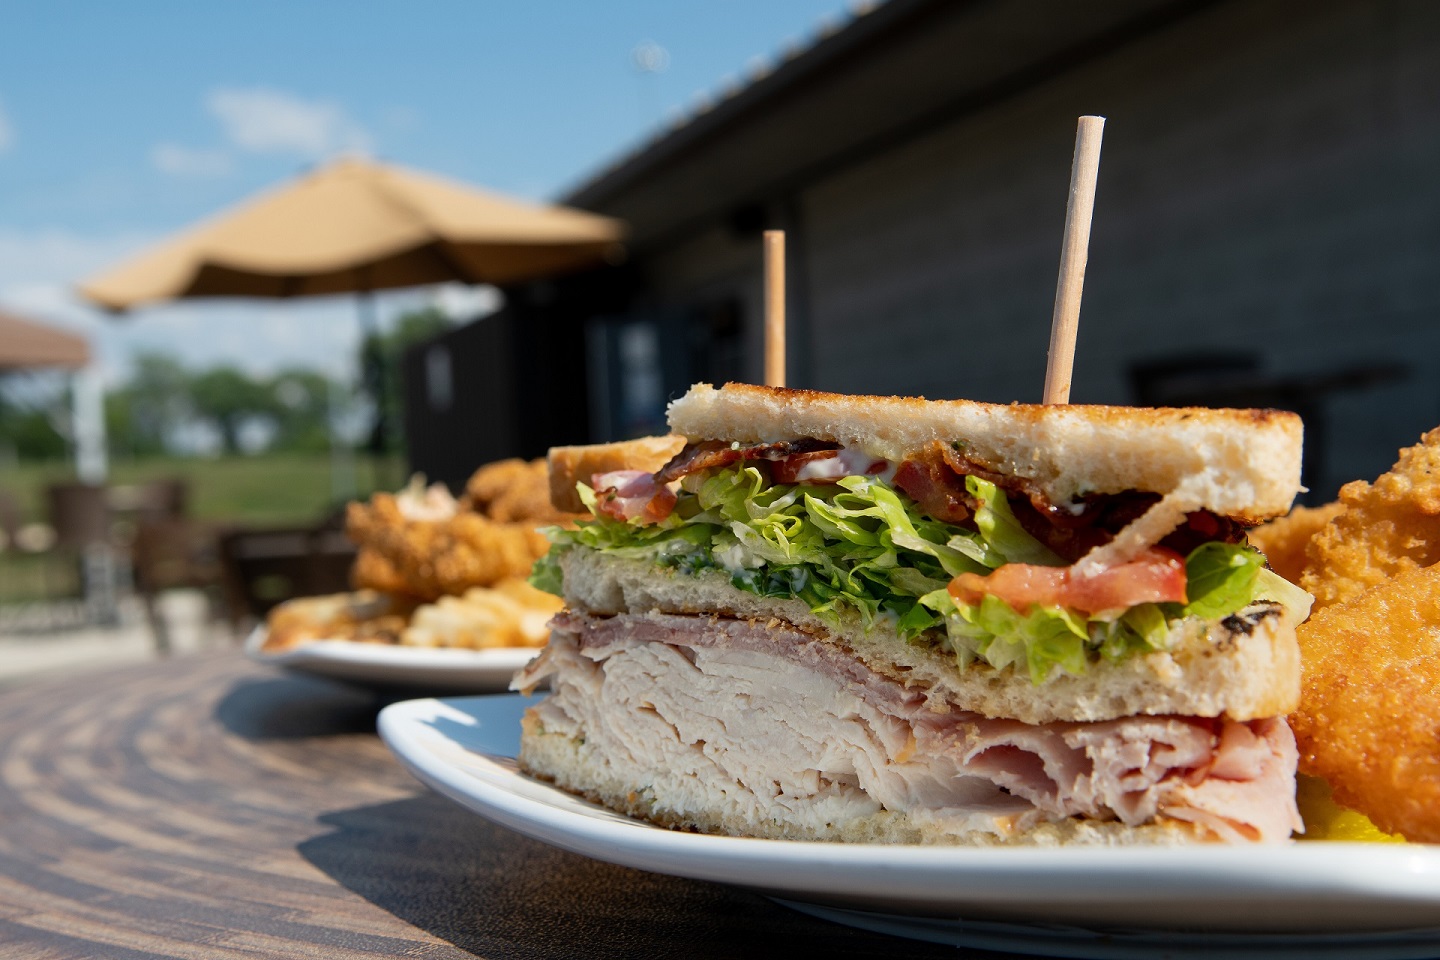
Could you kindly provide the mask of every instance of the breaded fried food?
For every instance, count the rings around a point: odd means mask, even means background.
[[[445,520],[411,519],[406,516],[396,495],[377,493],[369,503],[352,503],[347,507],[346,532],[361,548],[362,553],[373,552],[383,559],[403,582],[403,592],[430,602],[444,595],[459,594],[473,586],[488,586],[506,577],[526,577],[535,560],[546,552],[549,543],[532,522],[505,523],[494,521],[474,513],[460,512]]]
[[[560,512],[550,504],[547,462],[543,458],[531,461],[508,459],[485,465],[478,469],[467,483],[465,493],[470,510],[497,521],[505,522],[532,521],[552,523],[573,519],[575,515]]]
[[[1289,514],[1249,530],[1247,535],[1250,544],[1264,553],[1272,570],[1283,578],[1297,584],[1308,562],[1307,547],[1313,538],[1344,510],[1344,505],[1337,501],[1318,507],[1295,506]]]
[[[380,593],[404,595],[408,592],[407,583],[394,567],[382,554],[371,548],[362,548],[358,553],[351,570],[351,584],[357,590],[372,590]]]
[[[473,587],[460,596],[442,597],[433,604],[422,606],[415,611],[410,625],[401,636],[401,644],[416,646],[485,649],[500,647],[543,647],[548,635],[547,623],[564,605],[559,598],[531,587],[521,579],[500,580],[493,588]]]
[[[1372,483],[1357,480],[1343,486],[1339,497],[1344,510],[1312,538],[1307,549],[1307,565],[1298,583],[1315,597],[1315,610],[1359,596],[1370,588],[1390,582],[1396,575],[1435,564],[1440,558],[1440,427],[1425,434],[1419,444],[1402,451],[1393,469]]]
[[[533,564],[548,548],[548,540],[536,530],[539,526],[567,522],[576,518],[551,506],[546,461],[510,459],[482,466],[469,480],[464,497],[457,501],[442,484],[426,485],[418,475],[399,494],[376,493],[368,503],[350,503],[346,517],[346,533],[361,548],[353,574],[356,586],[409,595],[428,602],[507,579],[527,577]]]
[[[1300,752],[1300,772],[1324,778],[1333,788],[1335,800],[1366,815],[1379,829],[1421,842],[1440,842],[1440,567],[1410,567],[1387,577],[1385,582],[1347,600],[1334,602],[1297,629],[1304,665],[1301,706],[1290,719]]]
[[[370,591],[352,593],[296,598],[278,604],[267,616],[267,632],[263,648],[274,653],[316,640],[347,640],[363,642],[397,643],[414,609],[414,603],[408,599],[380,594]]]

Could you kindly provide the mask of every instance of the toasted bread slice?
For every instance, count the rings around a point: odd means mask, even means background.
[[[1083,494],[1137,491],[1170,494],[1183,489],[1183,510],[1203,509],[1253,523],[1286,513],[1300,488],[1302,422],[1296,414],[1281,411],[1062,405],[991,404],[970,401],[846,395],[730,383],[720,388],[700,383],[669,405],[669,427],[690,440],[721,439],[747,443],[812,438],[840,443],[895,462],[916,455],[934,443],[960,444],[966,457],[988,469],[1034,482],[1052,503],[1064,504]]]

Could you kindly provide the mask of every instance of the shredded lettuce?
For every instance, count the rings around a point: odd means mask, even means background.
[[[1008,563],[1023,563],[1047,566],[1063,566],[1066,562],[1025,531],[1009,508],[1006,496],[991,482],[970,475],[965,478],[967,490],[980,503],[975,516],[976,524],[987,543]]]
[[[997,485],[970,475],[966,487],[978,503],[975,532],[922,515],[914,501],[877,476],[849,476],[827,485],[772,484],[756,465],[740,464],[713,471],[680,495],[675,511],[659,524],[631,524],[597,513],[593,491],[580,484],[579,493],[596,518],[570,529],[551,528],[552,551],[536,565],[530,582],[541,589],[561,593],[561,556],[577,546],[629,558],[643,558],[690,573],[709,568],[725,572],[736,587],[761,596],[802,599],[820,618],[836,624],[843,616],[858,616],[867,627],[883,616],[908,641],[944,644],[963,667],[977,660],[1025,671],[1037,685],[1057,671],[1081,674],[1096,659],[1118,660],[1139,652],[1165,649],[1174,621],[1187,615],[1211,619],[1233,613],[1259,597],[1274,598],[1293,610],[1309,601],[1308,595],[1263,569],[1264,557],[1249,547],[1207,542],[1187,557],[1187,604],[1142,604],[1125,611],[1092,618],[1065,608],[1036,606],[1022,613],[990,594],[974,605],[957,603],[945,588],[956,575],[968,572],[984,574],[1008,562],[1060,566],[1066,562],[1023,529]]]

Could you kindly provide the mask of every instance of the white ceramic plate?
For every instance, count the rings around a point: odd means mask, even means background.
[[[246,654],[256,661],[302,672],[377,687],[404,687],[426,692],[492,693],[506,690],[513,674],[540,652],[536,648],[498,648],[483,650],[415,647],[334,640],[313,641],[279,652],[262,650],[266,632],[263,626],[252,632],[245,645]]]
[[[786,842],[671,832],[607,811],[519,773],[514,763],[525,698],[509,695],[400,702],[381,711],[378,728],[387,745],[417,777],[441,793],[505,827],[576,853],[634,868],[746,887],[839,922],[932,941],[1052,956],[1101,957],[1178,956],[1434,957],[1440,954],[1440,846],[1301,843],[1282,847],[1104,848],[969,848]]]

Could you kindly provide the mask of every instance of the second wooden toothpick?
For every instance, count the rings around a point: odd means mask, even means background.
[[[767,386],[784,387],[786,366],[785,307],[785,233],[778,230],[766,230],[764,234],[764,300],[765,322],[764,361],[764,381]]]
[[[1069,401],[1078,322],[1088,250],[1088,246],[1105,117],[1083,116],[1079,118],[1057,285],[1043,399],[1045,404],[1063,404]]]

